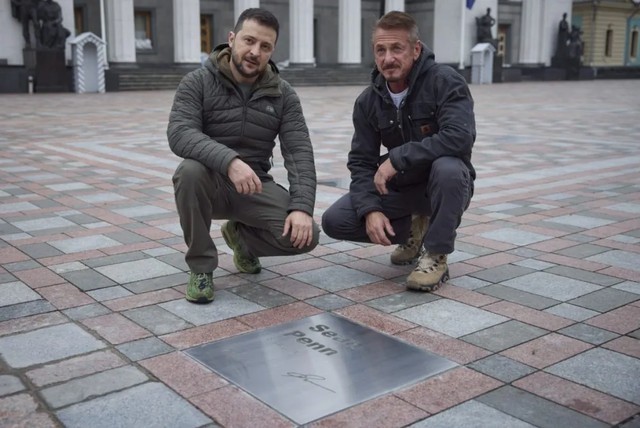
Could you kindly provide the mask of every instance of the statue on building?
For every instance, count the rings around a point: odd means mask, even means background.
[[[32,47],[32,41],[30,28],[33,27],[34,40],[38,43],[40,31],[39,22],[37,16],[37,11],[40,0],[11,0],[11,4],[12,16],[21,22],[23,36],[27,48]]]
[[[60,5],[52,0],[42,0],[39,4],[37,10],[37,18],[40,25],[40,46],[49,49],[60,49],[64,50],[67,37],[71,34],[69,30],[62,26],[62,13]]]
[[[584,44],[581,37],[582,33],[580,28],[572,25],[571,31],[569,35],[568,44],[568,61],[567,70],[568,78],[575,78],[579,77],[580,69],[582,65],[583,46]]]
[[[569,25],[567,21],[567,13],[564,13],[562,19],[559,24],[557,37],[556,48],[555,54],[552,59],[552,65],[558,67],[566,67],[569,57],[569,40],[570,36]]]
[[[493,38],[492,33],[492,27],[495,25],[496,21],[491,15],[491,8],[487,8],[486,14],[481,17],[476,17],[477,33],[477,43],[488,43],[492,44],[497,49],[497,40]]]

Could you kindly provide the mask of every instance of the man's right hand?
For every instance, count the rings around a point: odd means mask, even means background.
[[[395,236],[395,233],[388,218],[381,212],[374,211],[367,214],[366,217],[366,232],[372,242],[378,244],[387,246],[392,244],[388,237],[388,236]]]
[[[262,193],[262,183],[251,167],[239,158],[235,158],[230,162],[228,170],[228,177],[234,185],[238,193],[243,194],[247,194]]]

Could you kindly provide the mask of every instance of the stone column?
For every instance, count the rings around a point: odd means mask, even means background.
[[[292,65],[296,64],[301,65],[313,65],[315,61],[313,49],[314,40],[313,27],[314,0],[290,0],[289,4],[290,8],[290,23],[291,27],[290,46],[290,56],[289,60]]]
[[[118,63],[136,63],[136,58],[135,37],[134,14],[134,4],[133,0],[105,0],[105,10],[107,17],[107,44],[108,61]]]
[[[339,0],[339,31],[338,62],[342,64],[361,64],[361,0]]]
[[[405,10],[405,1],[403,0],[385,0],[385,13],[387,13],[391,11],[400,11],[404,12]]]
[[[200,4],[199,0],[173,0],[173,24],[174,46],[174,61],[177,63],[200,63]]]
[[[234,21],[233,26],[236,23],[238,18],[243,11],[249,8],[256,8],[260,7],[260,0],[234,0]],[[296,0],[289,0],[294,1]]]
[[[524,64],[536,64],[542,62],[540,55],[542,19],[543,0],[528,0],[522,2],[522,25],[520,45],[520,62]]]

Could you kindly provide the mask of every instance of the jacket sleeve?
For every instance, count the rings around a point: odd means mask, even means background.
[[[279,132],[280,148],[284,161],[284,165],[288,175],[290,199],[288,211],[299,210],[313,216],[316,194],[317,183],[313,149],[299,98],[294,90],[284,81],[282,85],[283,99],[283,114]]]
[[[472,96],[464,79],[452,68],[443,66],[437,69],[432,80],[432,88],[428,88],[429,82],[423,82],[422,91],[433,91],[436,104],[436,119],[438,127],[438,132],[419,141],[411,141],[390,150],[390,159],[394,168],[400,172],[410,170],[414,168],[429,168],[432,162],[443,156],[450,156],[462,158],[470,157],[476,135]]]
[[[177,156],[198,161],[212,170],[227,175],[229,163],[238,155],[235,151],[214,140],[203,132],[203,109],[204,69],[199,69],[185,76],[181,81],[176,92],[169,119],[167,135],[170,148]]]
[[[348,157],[347,166],[351,174],[350,192],[352,203],[358,217],[362,218],[371,211],[382,211],[382,200],[374,185],[373,179],[379,165],[381,139],[374,120],[371,116],[369,106],[372,98],[365,92],[359,96],[355,103],[353,114],[354,133],[352,138],[351,147]]]

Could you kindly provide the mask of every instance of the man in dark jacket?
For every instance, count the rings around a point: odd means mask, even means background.
[[[280,78],[275,64],[270,60],[278,37],[279,23],[274,15],[264,9],[250,8],[241,14],[233,31],[229,33],[228,43],[217,47],[203,67],[185,76],[177,89],[167,131],[170,149],[183,159],[173,177],[176,203],[187,248],[185,260],[191,271],[186,293],[187,301],[207,303],[213,300],[212,272],[218,267],[218,252],[209,233],[212,219],[230,219],[222,227],[223,238],[234,253],[233,260],[237,269],[244,273],[258,273],[261,269],[259,256],[293,255],[311,251],[318,243],[319,227],[312,219],[316,192],[316,178],[313,151],[299,99],[289,84]],[[274,181],[269,173],[276,137],[278,137],[289,182],[288,191]]]
[[[407,288],[432,292],[448,279],[447,255],[453,252],[457,228],[472,196],[475,173],[471,163],[471,153],[476,134],[472,98],[464,80],[453,68],[435,63],[433,53],[419,39],[417,24],[411,16],[402,12],[389,12],[376,23],[372,38],[376,67],[372,76],[372,83],[356,100],[353,114],[354,132],[347,164],[352,178],[349,193],[338,200],[324,213],[322,221],[325,233],[334,238],[387,245],[400,244],[391,255],[392,264],[408,264],[419,258],[417,268],[407,277]],[[388,152],[381,156],[381,144]]]

